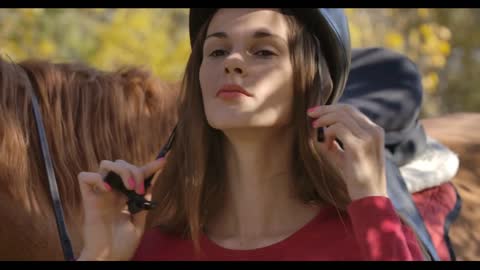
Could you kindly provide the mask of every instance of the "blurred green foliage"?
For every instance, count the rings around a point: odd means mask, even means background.
[[[56,61],[82,61],[102,69],[110,69],[124,65],[141,65],[150,69],[163,79],[171,82],[180,80],[190,51],[188,32],[188,9],[0,9],[0,53],[7,53],[16,61],[28,58],[47,58]],[[480,31],[477,27],[480,23],[480,9],[346,9],[350,22],[353,46],[358,47],[383,46],[402,52],[413,60],[417,64],[422,75],[425,96],[423,110],[425,116],[435,115],[457,111],[480,111],[480,91],[475,90],[480,81]]]

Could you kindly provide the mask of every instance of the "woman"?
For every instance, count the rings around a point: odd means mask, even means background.
[[[342,13],[320,9],[213,9],[190,11],[192,51],[186,70],[175,141],[167,157],[138,167],[125,161],[103,161],[98,172],[81,172],[79,176],[85,210],[84,237],[86,243],[78,260],[422,260],[422,254],[413,232],[401,222],[387,195],[384,159],[383,131],[359,111],[348,105],[335,104],[342,92],[349,67],[350,47],[346,20]],[[125,198],[102,180],[110,170],[121,176],[125,187],[158,202],[158,206],[148,217],[145,211],[132,215],[125,208]],[[152,190],[145,190],[143,180],[160,170]]]

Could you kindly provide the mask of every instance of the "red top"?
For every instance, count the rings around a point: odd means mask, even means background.
[[[281,241],[268,246],[251,250],[234,250],[221,247],[202,234],[200,242],[203,254],[200,258],[195,254],[192,241],[165,234],[158,229],[153,229],[146,231],[133,260],[267,260],[271,261],[286,260],[292,261],[307,260],[402,260],[423,260],[422,254],[412,230],[404,225],[397,215],[391,202],[387,197],[373,196],[354,201],[348,206],[346,215],[340,216],[334,207],[324,207],[317,216],[292,235]]]

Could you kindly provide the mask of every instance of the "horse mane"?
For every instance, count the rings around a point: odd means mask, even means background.
[[[28,77],[39,101],[55,173],[67,223],[70,230],[78,230],[80,216],[82,212],[81,199],[77,178],[79,171],[97,171],[99,162],[104,159],[112,160],[123,159],[134,164],[142,164],[154,159],[157,153],[166,141],[177,120],[174,98],[178,95],[175,87],[156,78],[148,70],[138,67],[125,67],[109,72],[99,70],[82,63],[55,63],[43,60],[28,60],[15,64],[0,58],[0,215],[4,225],[0,227],[0,253],[5,255],[6,249],[13,249],[5,242],[18,241],[22,234],[29,234],[29,241],[35,243],[36,234],[56,233],[55,220],[49,194],[48,183],[32,108],[32,98],[26,88]],[[12,228],[14,222],[19,226],[16,239],[7,228]],[[39,240],[37,248],[47,244]],[[50,236],[48,240],[59,238]],[[42,222],[34,224],[35,220]]]

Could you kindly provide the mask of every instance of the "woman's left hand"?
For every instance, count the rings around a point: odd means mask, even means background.
[[[369,196],[387,196],[385,165],[384,154],[384,132],[382,128],[374,123],[365,115],[353,106],[346,104],[337,104],[333,105],[325,105],[312,108],[308,110],[307,115],[313,119],[312,124],[315,129],[323,126],[325,139],[323,143],[317,142],[318,149],[328,158],[338,167],[345,181],[351,199],[355,200]],[[338,138],[342,142],[343,148],[334,140]]]

